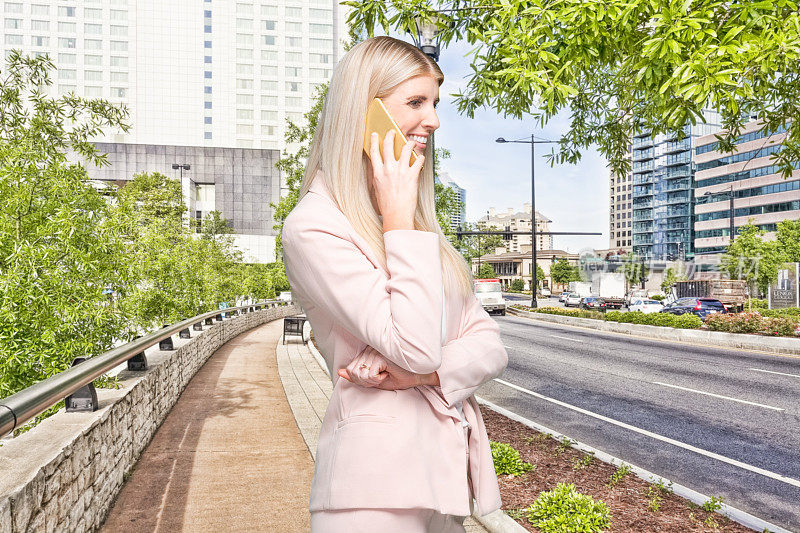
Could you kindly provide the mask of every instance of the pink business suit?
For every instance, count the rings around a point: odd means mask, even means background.
[[[501,374],[508,360],[497,326],[473,297],[463,298],[453,289],[444,303],[438,234],[400,229],[384,233],[387,268],[383,268],[367,243],[357,234],[333,200],[319,174],[285,222],[283,232],[285,264],[293,295],[303,306],[333,378],[334,388],[321,428],[310,506],[311,511],[358,509],[432,510],[447,515],[468,516],[471,511],[471,494],[476,500],[476,514],[483,515],[501,507],[500,496],[482,418],[472,394],[481,384]],[[441,390],[425,386],[395,392],[357,386],[337,376],[337,372],[370,346],[393,362],[415,373],[438,372]],[[471,427],[468,446],[455,403],[462,400],[464,414]],[[446,316],[446,329],[442,343],[442,305]]]

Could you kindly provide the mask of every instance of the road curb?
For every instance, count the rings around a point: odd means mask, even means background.
[[[476,396],[478,403],[496,412],[501,415],[516,421],[541,433],[548,434],[557,441],[561,441],[566,438],[573,442],[572,447],[583,452],[593,454],[595,458],[603,462],[619,466],[628,465],[637,476],[646,481],[653,483],[661,482],[666,486],[671,486],[674,493],[700,506],[711,498],[694,490],[666,479],[642,468],[578,441],[510,411],[480,397]],[[771,523],[732,506],[722,503],[718,512],[747,527],[759,531],[767,530],[773,533],[792,533],[791,531]],[[516,525],[522,528],[509,517],[505,516]]]
[[[787,337],[768,337],[756,335],[729,333],[705,330],[675,328],[637,324],[610,322],[601,320],[531,312],[509,307],[508,312],[513,315],[536,320],[570,326],[574,326],[608,332],[649,338],[653,340],[657,340],[688,343],[707,347],[748,350],[791,356],[800,355],[800,339]]]

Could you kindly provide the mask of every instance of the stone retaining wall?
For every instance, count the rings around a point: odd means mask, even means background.
[[[156,347],[147,351],[149,370],[142,372],[122,371],[118,377],[122,389],[97,389],[100,410],[92,413],[67,413],[62,410],[25,434],[5,442],[0,449],[0,533],[35,531],[50,532],[55,531],[80,532],[97,530],[102,524],[108,511],[132,468],[189,381],[215,351],[232,338],[264,323],[302,312],[298,306],[286,305],[244,314],[192,333],[194,337],[186,340],[173,337],[176,351],[161,351]]]
[[[594,329],[602,331],[647,337],[655,339],[682,342],[726,348],[752,350],[776,353],[791,354],[800,354],[800,339],[788,337],[772,337],[749,334],[738,334],[699,329],[683,329],[639,324],[623,323],[593,319],[532,312],[508,307],[511,314],[548,322]]]

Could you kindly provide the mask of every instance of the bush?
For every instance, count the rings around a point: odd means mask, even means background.
[[[658,301],[662,301],[667,297],[664,295],[656,294],[658,295],[653,295],[650,299]]]
[[[556,488],[551,491],[541,492],[535,502],[527,509],[528,521],[544,533],[588,533],[601,532],[609,528],[611,524],[611,514],[606,504],[601,501],[596,501],[590,496],[579,493],[573,484],[567,484],[559,483]]]
[[[520,453],[511,446],[507,444],[490,441],[490,445],[495,471],[497,475],[508,475],[517,476],[534,469],[534,466],[521,460]]]
[[[685,314],[676,316],[675,327],[683,329],[695,329],[699,328],[704,324],[701,318],[695,315],[690,313]]]
[[[751,313],[743,313],[719,315],[711,315],[706,321],[707,326],[710,330],[734,333],[755,333],[773,336],[797,336],[798,319],[792,316],[777,316],[765,317],[756,312]]]
[[[763,325],[761,331],[762,334],[774,336],[797,336],[798,323],[795,319],[787,317],[772,317],[768,318],[763,318]]]
[[[524,288],[524,283],[521,279],[517,279],[512,281],[509,287],[509,290],[513,292],[522,292]]]
[[[748,309],[748,304],[751,308],[755,309],[759,309],[759,310],[768,308],[768,301],[765,299],[759,299],[751,298],[748,303],[743,306]]]

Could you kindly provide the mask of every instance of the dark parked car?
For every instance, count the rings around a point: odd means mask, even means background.
[[[606,304],[603,299],[596,297],[584,297],[579,304],[579,308],[584,309],[606,311]]]
[[[708,298],[680,298],[674,302],[666,305],[660,312],[681,315],[687,313],[692,313],[704,320],[709,314],[726,313],[724,306],[719,300]]]

